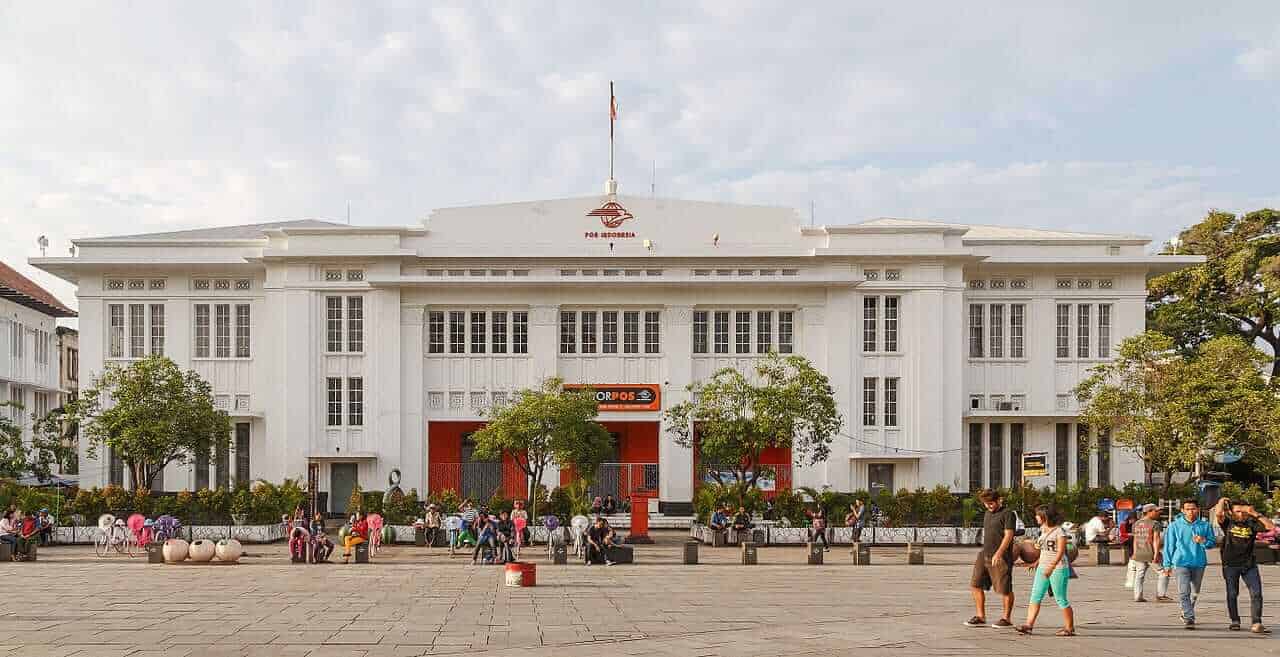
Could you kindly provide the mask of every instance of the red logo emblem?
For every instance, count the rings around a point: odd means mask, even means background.
[[[602,225],[607,228],[619,228],[626,220],[635,218],[632,214],[617,202],[610,201],[597,208],[587,213],[587,216],[595,216],[600,217]]]

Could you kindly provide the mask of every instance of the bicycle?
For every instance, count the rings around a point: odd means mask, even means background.
[[[95,552],[99,558],[104,558],[113,550],[119,554],[127,554],[131,557],[135,555],[136,541],[122,519],[114,519],[111,523],[105,527],[95,539]]]

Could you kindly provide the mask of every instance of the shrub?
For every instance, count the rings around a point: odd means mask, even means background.
[[[357,484],[353,486],[352,491],[348,499],[346,510],[348,514],[352,514],[359,510],[364,510],[363,501],[364,501],[362,488]]]
[[[428,503],[436,504],[440,508],[442,513],[447,514],[456,513],[462,503],[462,499],[458,492],[452,489],[442,489],[428,496]]]
[[[708,522],[715,507],[721,505],[728,505],[733,512],[740,506],[744,506],[748,513],[756,513],[764,508],[764,497],[762,491],[746,482],[735,482],[727,484],[714,482],[701,484],[695,492],[694,506],[697,519],[704,524]]]

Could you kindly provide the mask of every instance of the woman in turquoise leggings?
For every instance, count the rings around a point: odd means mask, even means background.
[[[1064,562],[1067,550],[1067,537],[1061,526],[1062,515],[1052,505],[1042,505],[1035,509],[1036,519],[1040,527],[1040,534],[1036,541],[1040,554],[1037,563],[1027,568],[1035,568],[1035,576],[1028,606],[1027,622],[1015,629],[1022,634],[1031,634],[1040,609],[1040,604],[1051,587],[1055,601],[1064,613],[1064,627],[1055,634],[1064,637],[1075,635],[1073,611],[1067,596],[1070,569],[1069,562]]]

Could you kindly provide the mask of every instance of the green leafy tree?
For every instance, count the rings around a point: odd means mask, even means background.
[[[689,385],[693,400],[674,405],[664,413],[669,432],[680,446],[698,449],[700,463],[720,484],[728,483],[720,472],[729,472],[733,482],[753,487],[768,469],[760,466],[763,451],[773,448],[790,449],[796,462],[818,463],[829,457],[831,441],[843,424],[828,377],[799,355],[783,356],[773,353],[756,362],[752,377],[732,368],[721,369],[704,382]]]
[[[1215,452],[1235,449],[1243,453],[1277,454],[1280,418],[1274,389],[1262,373],[1270,357],[1235,336],[1216,337],[1197,346],[1190,354],[1180,352],[1174,338],[1150,331],[1123,341],[1115,360],[1098,366],[1075,388],[1082,405],[1080,420],[1089,425],[1110,430],[1115,443],[1133,450],[1143,461],[1147,472],[1163,472],[1167,487],[1174,471],[1193,470]]]
[[[52,433],[45,429],[48,419],[61,411],[56,411],[43,418],[32,417],[32,435],[25,437],[21,425],[11,419],[11,408],[20,416],[25,407],[16,402],[0,402],[0,478],[16,478],[33,475],[44,480],[51,475],[53,465],[65,462],[70,448],[63,442],[61,430]]]
[[[592,389],[564,390],[562,379],[548,378],[539,389],[526,389],[517,393],[512,403],[491,408],[487,425],[472,435],[475,445],[475,457],[485,460],[498,460],[507,456],[527,475],[531,517],[536,517],[538,503],[537,490],[549,465],[554,462],[563,467],[571,467],[579,478],[590,479],[611,449],[611,440],[607,431],[597,423],[598,405]]]
[[[153,356],[124,365],[110,364],[77,399],[67,404],[67,419],[78,424],[89,442],[85,454],[94,459],[99,448],[109,449],[118,456],[131,472],[135,488],[149,488],[154,477],[169,463],[187,464],[199,458],[207,459],[217,450],[229,449],[231,425],[228,415],[214,407],[210,384],[193,371],[182,371],[174,362],[163,356]]]
[[[1149,324],[1151,329],[1170,336],[1185,354],[1193,353],[1198,346],[1218,336],[1235,334],[1251,345],[1260,341],[1269,346],[1271,354],[1267,362],[1272,376],[1280,375],[1280,211],[1265,209],[1242,215],[1212,210],[1202,221],[1180,233],[1179,237],[1165,246],[1163,253],[1206,256],[1204,263],[1175,271],[1153,279],[1148,286]]]

